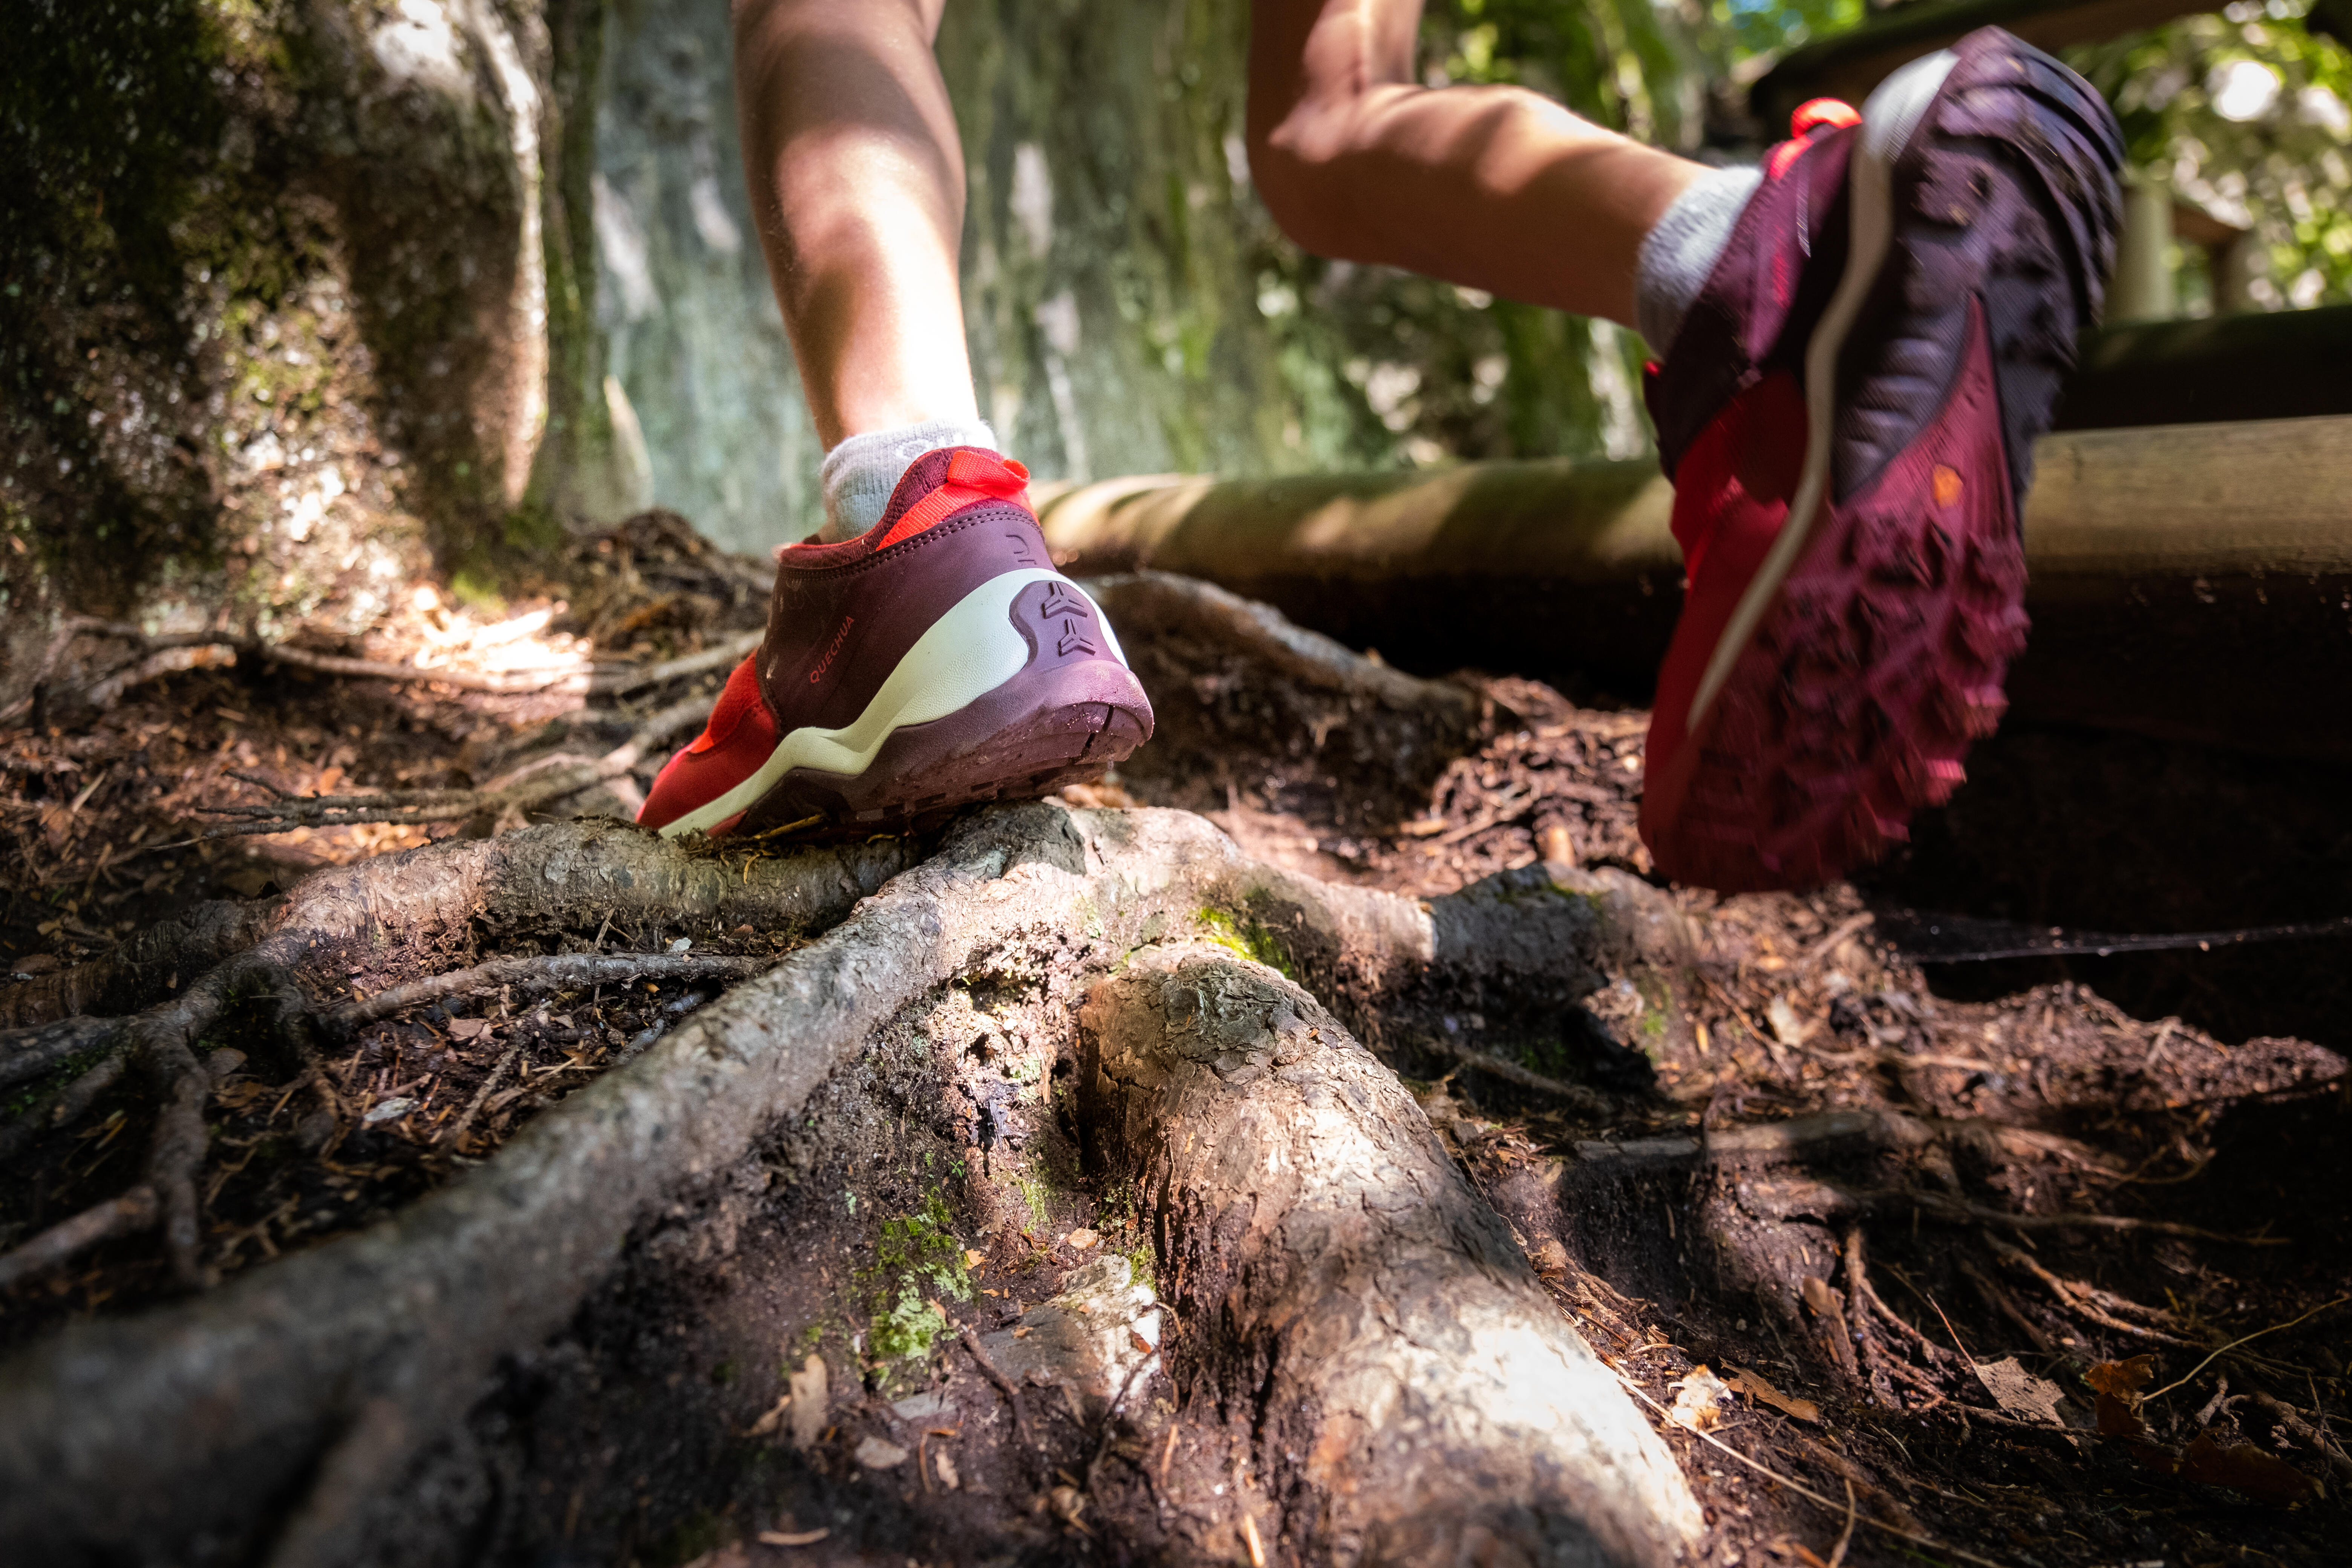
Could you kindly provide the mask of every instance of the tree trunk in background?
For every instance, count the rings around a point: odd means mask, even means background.
[[[489,0],[161,0],[137,7],[46,0],[16,29],[0,74],[0,425],[10,458],[0,472],[0,589],[6,609],[5,696],[20,695],[60,613],[134,616],[163,630],[224,623],[271,636],[304,623],[354,636],[373,626],[417,575],[481,571],[502,547],[550,537],[548,519],[612,510],[605,460],[601,353],[584,325],[593,253],[585,242],[585,151],[565,95],[601,25],[593,4],[499,5]]]
[[[755,240],[735,134],[727,8],[717,0],[159,0],[139,6],[33,0],[0,74],[0,708],[25,695],[60,616],[74,612],[281,637],[302,626],[352,638],[384,626],[421,574],[471,591],[573,529],[660,503],[739,550],[802,537],[815,522],[818,447]],[[964,291],[982,409],[1045,481],[1177,469],[1247,476],[1520,454],[1627,455],[1642,447],[1628,337],[1403,275],[1307,258],[1278,235],[1251,192],[1242,143],[1246,0],[1144,0],[1120,6],[956,0],[940,40],[971,170]],[[1580,38],[1622,26],[1584,17]]]

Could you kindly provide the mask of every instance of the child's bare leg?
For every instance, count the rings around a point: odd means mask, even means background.
[[[1120,762],[1152,732],[1151,705],[1084,590],[1057,574],[1027,499],[1027,470],[1003,457],[976,408],[961,311],[958,257],[965,181],[956,126],[931,48],[944,0],[735,0],[738,91],[743,145],[761,238],[826,458],[822,470],[827,519],[816,540],[781,547],[765,640],[732,674],[701,735],[663,768],[638,818],[667,835],[887,830],[935,820],[970,802],[1039,795]]]
[[[1251,44],[1248,140],[1254,178],[1271,212],[1297,243],[1321,255],[1401,267],[1520,300],[1635,324],[1635,265],[1644,237],[1705,167],[1600,128],[1533,91],[1504,86],[1422,87],[1414,71],[1421,0],[1256,0]]]
[[[1421,0],[1255,0],[1248,121],[1253,169],[1269,210],[1297,242],[1325,254],[1401,266],[1517,299],[1637,325],[1656,358],[1643,386],[1665,468],[1678,484],[1672,524],[1690,568],[1683,611],[1660,675],[1646,755],[1642,830],[1659,869],[1727,892],[1821,881],[1875,858],[1906,836],[1909,814],[1957,787],[1969,739],[1990,730],[2025,629],[2018,526],[2033,437],[2046,427],[2076,333],[2095,316],[2116,218],[2120,133],[2105,103],[2065,66],[1990,26],[1902,68],[1860,109],[1822,100],[1802,106],[1762,169],[1705,169],[1596,128],[1532,92],[1496,87],[1423,89],[1413,79]]]
[[[826,472],[828,512],[842,513],[841,470],[869,454],[850,439],[917,430],[927,434],[878,446],[995,445],[977,412],[961,309],[958,259],[965,195],[964,164],[951,107],[931,48],[945,0],[735,0],[736,84],[742,145],[761,241],[819,437],[834,456]],[[858,506],[833,518],[832,533],[853,532],[879,515],[888,488],[876,475]]]

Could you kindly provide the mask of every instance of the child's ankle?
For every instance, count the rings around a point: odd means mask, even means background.
[[[817,537],[826,543],[859,537],[878,522],[897,486],[913,462],[924,453],[943,447],[971,446],[997,449],[997,437],[985,421],[975,418],[935,420],[850,436],[828,451],[819,470],[826,515]]]

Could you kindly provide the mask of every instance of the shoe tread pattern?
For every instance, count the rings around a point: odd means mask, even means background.
[[[1958,45],[1961,58],[1894,169],[1895,240],[1840,364],[1840,417],[1833,447],[1832,496],[1860,494],[1935,419],[1955,381],[1972,300],[1980,305],[1991,341],[2012,489],[2020,504],[2031,479],[2033,441],[2048,427],[2077,336],[2097,318],[2119,221],[2120,132],[2110,111],[2084,80],[2054,59],[2006,35],[1987,28]]]

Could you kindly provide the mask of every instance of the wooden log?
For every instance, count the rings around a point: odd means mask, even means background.
[[[2294,311],[2249,312],[2200,319],[2137,322],[2104,328],[2084,337],[2058,410],[2057,427],[2062,430],[2279,419],[2352,414],[2352,304]]]
[[[2011,675],[2012,714],[2298,754],[2352,759],[2352,416],[2057,433],[2042,438],[2025,526],[2034,639]],[[1424,474],[1349,475],[1223,483],[1182,477],[1103,482],[1048,499],[1042,515],[1057,558],[1077,573],[1151,569],[1199,576],[1276,606],[1296,622],[1427,676],[1471,666],[1593,686],[1625,700],[1644,700],[1680,605],[1680,556],[1668,530],[1673,491],[1652,465],[1544,461],[1467,465]]]

